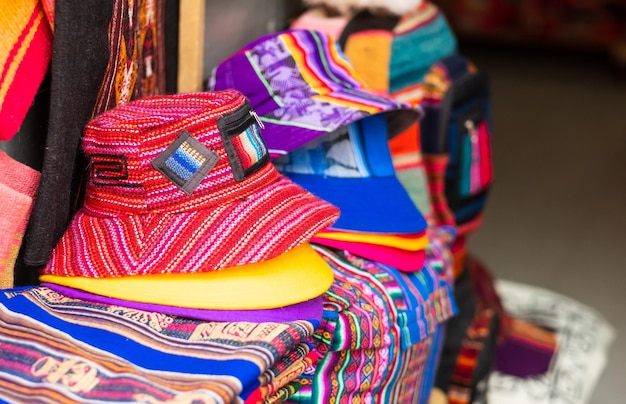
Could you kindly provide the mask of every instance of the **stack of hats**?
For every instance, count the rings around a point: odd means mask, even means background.
[[[324,357],[320,366],[309,372],[296,396],[300,402],[366,399],[400,402],[419,396],[437,324],[444,321],[456,311],[451,291],[449,247],[453,237],[451,230],[427,233],[427,221],[396,176],[388,141],[415,126],[421,111],[369,90],[357,76],[333,38],[329,34],[313,31],[295,30],[267,35],[249,44],[214,68],[211,84],[213,90],[234,88],[247,95],[265,127],[264,137],[278,169],[307,190],[339,207],[342,215],[336,222],[313,238],[317,250],[333,268],[336,281],[325,297],[324,331],[316,334],[320,352],[332,352]],[[351,364],[350,373],[343,375],[335,372]],[[372,362],[386,363],[374,371],[371,366]]]
[[[479,401],[486,396],[486,381],[493,367],[516,376],[532,376],[547,368],[557,346],[553,335],[521,319],[507,315],[500,302],[491,275],[467,251],[466,236],[477,229],[481,222],[489,187],[493,179],[490,144],[491,137],[487,78],[476,66],[458,53],[454,35],[444,16],[435,5],[427,1],[411,6],[400,12],[389,4],[377,4],[376,0],[358,3],[307,0],[306,3],[325,5],[309,9],[291,24],[296,28],[322,29],[337,36],[347,56],[360,76],[381,94],[388,94],[398,101],[423,106],[424,117],[419,124],[389,142],[399,179],[417,202],[430,223],[434,225],[454,225],[458,237],[450,248],[454,257],[455,297],[459,306],[459,315],[449,322],[435,384],[450,395],[451,400],[458,403]],[[328,8],[340,8],[346,3],[352,3],[352,7],[338,10],[343,16],[328,12]],[[520,366],[526,359],[533,357],[533,366]]]
[[[42,286],[5,290],[0,297],[0,350],[13,353],[5,357],[0,367],[0,397],[23,402],[34,394],[53,402],[93,400],[159,402],[184,399],[223,403],[269,396],[299,375],[316,360],[308,340],[322,318],[322,295],[334,281],[331,268],[313,249],[308,241],[319,231],[335,223],[339,209],[309,193],[280,174],[270,162],[257,117],[246,98],[235,90],[150,97],[124,104],[98,116],[87,125],[82,147],[90,164],[84,205],[76,214],[41,274]]]

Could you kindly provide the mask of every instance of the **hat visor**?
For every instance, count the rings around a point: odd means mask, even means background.
[[[371,115],[384,113],[387,119],[388,137],[392,138],[401,133],[420,119],[422,114],[421,110],[397,102],[385,97],[381,97],[371,93],[354,89],[347,89],[343,91],[337,91],[322,95],[317,95],[289,104],[265,114],[260,118],[264,125],[263,137],[272,158],[288,153],[327,133]]]
[[[309,244],[305,243],[283,254],[269,260],[207,273],[169,274],[159,274],[98,279],[78,276],[70,277],[54,275],[40,275],[40,281],[69,287],[117,299],[131,299],[137,302],[200,309],[231,310],[248,310],[277,308],[303,302],[320,296],[329,288],[333,280],[332,269],[313,249]]]
[[[367,233],[349,232],[331,229],[327,229],[314,236],[312,240],[324,239],[352,243],[360,243],[395,248],[407,251],[420,251],[426,249],[429,244],[429,240],[426,231],[408,235],[403,235],[383,234]],[[319,244],[325,244],[321,242]]]
[[[327,201],[338,207],[341,212],[340,218],[330,228],[350,231],[376,233],[414,234],[422,232],[427,228],[427,223],[395,176],[391,177],[343,178],[303,174],[291,174],[286,174],[290,179],[318,197]]]
[[[424,265],[426,254],[424,250],[411,251],[393,247],[365,243],[341,241],[322,238],[314,238],[313,242],[325,246],[347,251],[355,255],[387,265],[404,272],[413,272],[421,270]]]
[[[127,308],[201,320],[208,321],[233,322],[237,321],[252,322],[285,322],[303,320],[313,321],[321,319],[323,312],[323,297],[319,296],[304,302],[272,309],[238,310],[225,310],[199,309],[157,304],[144,303],[123,299],[117,299],[61,285],[43,282],[40,286],[48,288],[67,297],[90,303],[96,303],[113,306],[127,307]]]
[[[208,272],[272,259],[307,241],[316,233],[332,224],[339,214],[337,208],[317,198],[282,176],[278,176],[276,180],[259,191],[229,203],[196,210],[176,213],[155,212],[150,214],[104,217],[91,216],[84,208],[76,214],[65,234],[53,251],[50,261],[41,273],[66,276],[109,277],[155,274]]]

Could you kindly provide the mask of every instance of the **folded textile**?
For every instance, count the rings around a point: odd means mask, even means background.
[[[43,403],[74,402],[145,402],[200,401],[214,403],[227,403],[243,401],[262,384],[261,378],[270,368],[299,347],[313,333],[316,323],[305,321],[279,323],[207,322],[102,304],[90,303],[64,296],[44,287],[9,289],[0,293],[0,350],[5,353],[0,359],[0,399],[16,402],[27,402],[35,395]]]
[[[317,344],[315,348],[322,356],[319,362],[290,384],[296,392],[289,398],[289,402],[316,403],[365,401],[387,403],[414,402],[423,393],[426,400],[431,386],[425,386],[429,379],[426,367],[432,354],[433,340],[438,331],[438,325],[457,312],[450,288],[452,277],[449,250],[450,235],[442,229],[437,229],[432,235],[423,271],[408,273],[342,251],[316,246],[317,250],[333,268],[335,280],[328,292],[324,294],[325,308],[321,324],[314,334]]]
[[[37,0],[23,0],[15,2],[4,2],[0,14],[0,30],[3,36],[0,48],[0,141],[10,140],[18,131],[22,123],[48,68],[52,50],[52,35],[41,3]]]

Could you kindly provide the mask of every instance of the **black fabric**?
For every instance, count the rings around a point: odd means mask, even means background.
[[[166,94],[173,94],[177,93],[178,63],[179,41],[179,15],[180,13],[179,0],[165,0],[165,7],[164,28],[165,58],[165,68]]]
[[[32,275],[49,260],[50,253],[65,230],[74,211],[74,204],[78,190],[77,182],[84,167],[84,160],[79,151],[80,141],[85,125],[89,121],[108,62],[108,26],[112,13],[111,3],[97,0],[56,0],[55,5],[55,25],[51,66],[51,81],[50,106],[47,137],[40,184],[23,243],[23,259]],[[29,274],[20,274],[20,279],[33,279]]]
[[[345,26],[338,40],[341,49],[345,49],[348,38],[355,33],[366,30],[379,30],[392,31],[401,17],[392,15],[388,16],[375,15],[368,11],[364,10],[355,15]]]
[[[450,319],[446,325],[446,332],[443,343],[439,364],[436,372],[434,386],[447,393],[460,350],[462,342],[466,335],[467,330],[475,316],[477,303],[469,271],[465,269],[455,282],[454,289],[454,296],[458,309],[457,315]]]

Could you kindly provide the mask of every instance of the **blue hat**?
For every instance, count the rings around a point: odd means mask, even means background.
[[[411,234],[424,231],[427,226],[425,219],[397,178],[394,169],[387,141],[388,137],[387,122],[383,114],[376,114],[343,126],[334,131],[274,160],[276,167],[293,181],[318,197],[332,203],[341,209],[341,215],[331,228],[344,231],[378,233]]]

